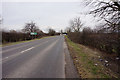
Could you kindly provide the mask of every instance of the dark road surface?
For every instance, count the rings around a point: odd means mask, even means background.
[[[65,78],[65,63],[64,46],[63,48],[64,40],[64,36],[57,36],[53,37],[45,38],[38,40],[36,40],[28,42],[18,44],[4,47],[2,49],[2,77],[5,78]]]

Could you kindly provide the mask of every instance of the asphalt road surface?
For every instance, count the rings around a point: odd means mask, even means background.
[[[2,47],[2,77],[5,78],[65,78],[65,60],[64,47],[64,36],[57,36],[53,37],[45,38],[38,40],[36,40],[28,42],[18,44],[14,45],[6,46],[7,47]]]

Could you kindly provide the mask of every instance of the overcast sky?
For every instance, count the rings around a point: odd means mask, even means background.
[[[87,11],[90,9],[88,8],[86,8],[83,4],[83,2],[52,2],[15,2],[14,1],[12,2],[2,2],[2,9],[3,25],[3,29],[12,30],[10,29],[18,30],[22,29],[25,25],[25,23],[32,21],[34,21],[39,28],[44,31],[46,32],[49,27],[50,27],[56,30],[57,31],[61,31],[59,30],[64,29],[69,26],[69,22],[71,18],[72,19],[76,17],[81,17],[82,21],[85,25],[85,26],[94,27],[95,25],[95,21],[92,20],[94,20],[93,17],[92,17],[88,15],[86,16],[82,14],[79,13]],[[30,0],[32,1],[34,0]]]

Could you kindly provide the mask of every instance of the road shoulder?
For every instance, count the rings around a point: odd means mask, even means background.
[[[65,77],[68,78],[79,78],[79,76],[77,72],[77,70],[74,65],[73,61],[68,50],[68,48],[66,42],[64,40],[64,46],[65,60]]]

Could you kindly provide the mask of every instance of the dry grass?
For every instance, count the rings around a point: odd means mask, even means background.
[[[112,72],[104,66],[102,65],[100,61],[97,61],[100,59],[97,57],[101,56],[101,53],[97,51],[93,51],[93,50],[85,46],[78,44],[75,43],[68,39],[67,36],[65,36],[68,47],[71,55],[73,59],[75,65],[77,69],[79,74],[81,77],[82,78],[109,78],[116,77],[117,79],[117,76]],[[96,64],[98,65],[95,65]]]

